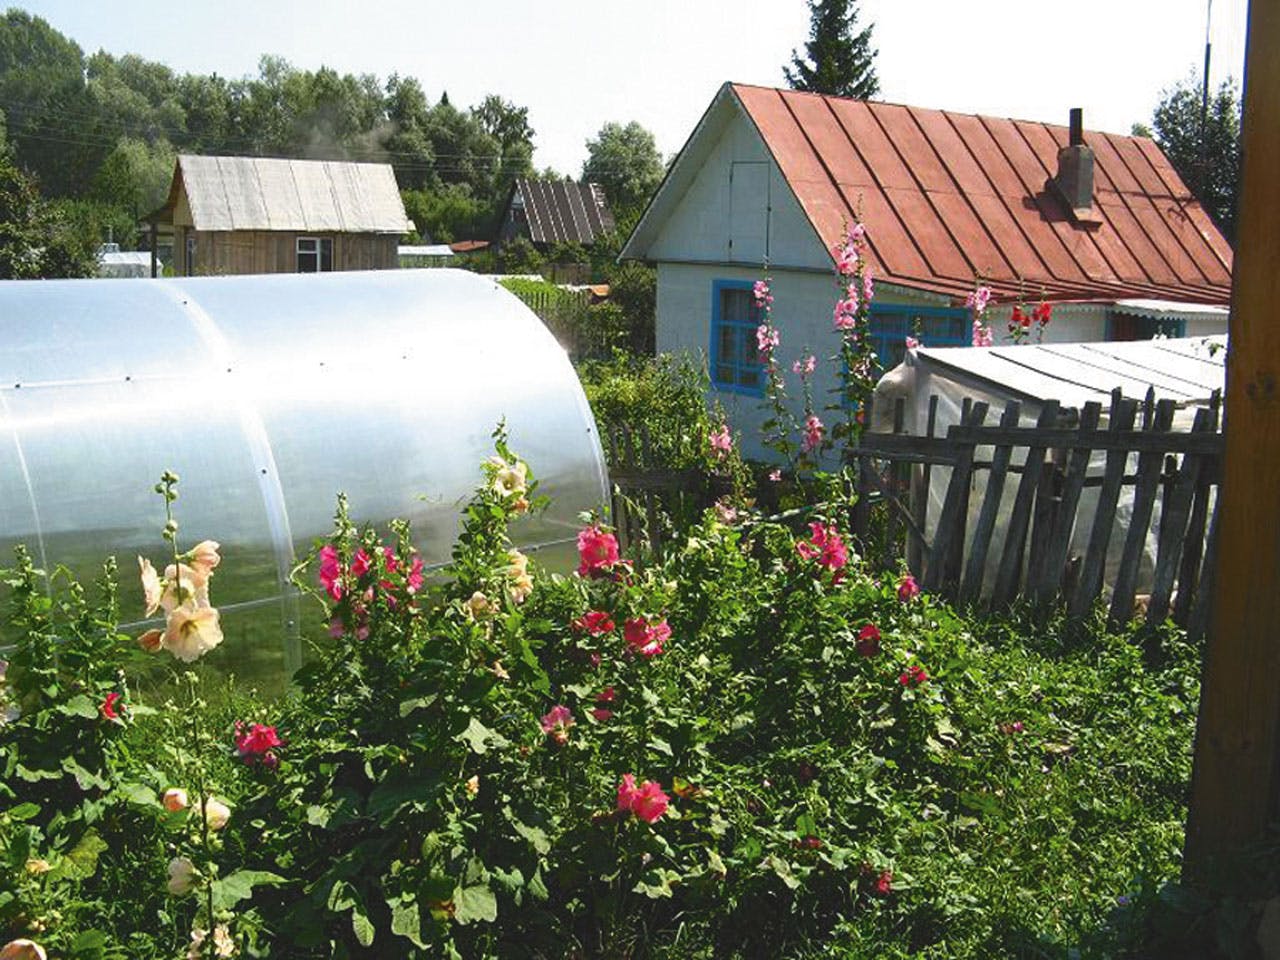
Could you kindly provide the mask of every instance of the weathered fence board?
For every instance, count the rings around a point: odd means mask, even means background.
[[[1034,440],[1023,465],[1021,478],[1007,528],[1005,549],[998,568],[996,582],[993,592],[993,603],[1003,606],[1011,603],[1017,594],[1023,563],[1023,546],[1031,516],[1034,495],[1047,448]],[[1046,431],[1056,424],[1059,410],[1057,401],[1049,401],[1043,406],[1037,422],[1037,435],[1041,427]]]

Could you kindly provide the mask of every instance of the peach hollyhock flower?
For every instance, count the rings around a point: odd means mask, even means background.
[[[150,617],[156,612],[160,605],[162,593],[162,587],[159,577],[150,561],[140,556],[138,558],[140,577],[144,595],[145,609],[144,616]]]
[[[28,939],[14,939],[0,949],[0,960],[47,960],[46,950],[37,943]]]
[[[48,861],[40,858],[31,858],[26,861],[24,868],[27,873],[34,876],[38,876],[46,873],[51,870],[51,866]]]
[[[513,463],[509,463],[500,456],[493,455],[487,461],[493,468],[492,490],[499,496],[505,499],[514,495],[524,494],[527,490],[527,484],[528,466],[523,462],[518,460]]]
[[[194,864],[189,858],[179,857],[171,860],[168,867],[168,877],[167,888],[169,893],[175,896],[182,896],[189,892],[194,886],[198,873]]]
[[[193,662],[205,653],[219,645],[223,640],[218,611],[209,606],[197,607],[183,605],[177,607],[171,612],[160,644],[179,660],[188,663]]]
[[[207,580],[214,570],[219,564],[221,559],[219,553],[220,544],[216,541],[210,540],[203,540],[186,553],[193,569]]]
[[[473,799],[478,796],[480,789],[480,783],[478,775],[472,775],[464,784],[465,789],[469,797]]]
[[[184,789],[178,788],[169,788],[164,793],[162,799],[162,804],[165,810],[171,813],[176,813],[187,809],[189,801],[187,793]]]
[[[232,958],[236,952],[236,946],[225,923],[218,923],[214,929],[213,938],[214,956],[218,958]],[[202,927],[193,927],[190,935],[191,939],[187,954],[187,960],[201,960],[205,955],[204,944],[209,935]]]
[[[136,641],[139,647],[144,651],[148,653],[157,653],[162,647],[163,631],[156,629],[150,629],[137,637]]]
[[[467,613],[475,620],[482,620],[491,616],[496,611],[493,604],[482,591],[475,591],[466,602]]]
[[[920,594],[920,588],[912,575],[908,573],[901,580],[898,585],[897,591],[898,599],[903,602],[908,602],[916,597]]]
[[[229,820],[231,811],[229,807],[212,797],[207,797],[203,803],[203,812],[209,830],[215,832],[219,831],[225,827]]]
[[[582,577],[595,577],[603,575],[607,569],[619,561],[619,550],[617,541],[614,535],[604,530],[596,523],[578,532],[577,543],[580,559],[580,563],[576,572]]]

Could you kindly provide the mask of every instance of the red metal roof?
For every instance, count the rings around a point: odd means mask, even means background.
[[[1046,191],[1046,181],[1056,174],[1058,150],[1068,144],[1067,126],[994,118],[736,84],[732,89],[764,140],[811,223],[828,249],[838,243],[844,226],[859,219],[865,224],[877,278],[952,296],[965,296],[979,275],[992,285],[995,296],[1081,300],[1145,297],[1215,304],[1229,303],[1232,254],[1229,245],[1155,144],[1149,139],[1086,131],[1084,141],[1095,152],[1093,210],[1100,222],[1092,226],[1078,223],[1057,194]]]

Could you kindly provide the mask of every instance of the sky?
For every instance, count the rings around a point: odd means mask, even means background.
[[[328,66],[340,72],[415,75],[433,103],[445,91],[456,107],[472,106],[490,92],[529,109],[537,167],[579,176],[589,140],[607,123],[637,121],[653,133],[664,158],[678,152],[722,82],[785,86],[782,67],[808,38],[809,16],[805,0],[541,0],[477,0],[468,4],[430,0],[189,0],[184,4],[154,0],[10,0],[8,4],[42,17],[87,52],[135,53],[183,72],[215,73],[228,78],[255,75],[261,55],[277,54],[303,70]],[[1083,107],[1086,128],[1127,134],[1136,121],[1148,122],[1162,92],[1202,68],[1207,14],[1211,14],[1212,84],[1242,76],[1248,0],[966,0],[860,0],[859,25],[873,24],[882,100],[911,105],[1066,124],[1070,107]]]

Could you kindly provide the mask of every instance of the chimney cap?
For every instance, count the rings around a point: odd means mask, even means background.
[[[1081,107],[1070,108],[1069,117],[1069,144],[1072,146],[1080,146],[1084,144],[1083,135],[1083,111]]]

